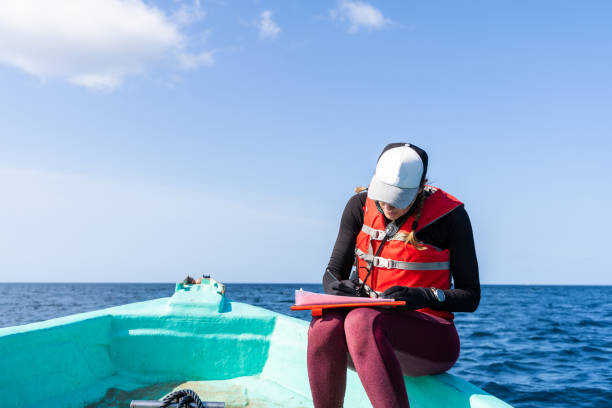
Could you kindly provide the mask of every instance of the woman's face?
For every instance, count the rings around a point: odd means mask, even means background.
[[[403,209],[398,208],[391,205],[385,202],[379,201],[379,204],[386,218],[392,221],[396,220],[409,211],[413,203],[412,203],[407,207]]]

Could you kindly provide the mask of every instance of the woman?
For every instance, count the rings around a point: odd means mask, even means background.
[[[478,268],[469,218],[461,202],[440,189],[425,184],[428,161],[426,152],[411,144],[395,143],[386,146],[379,157],[375,174],[367,191],[356,194],[349,201],[342,216],[340,230],[323,280],[324,292],[335,295],[383,297],[406,301],[406,306],[395,309],[365,307],[348,310],[325,310],[323,316],[313,318],[308,333],[308,374],[315,408],[342,407],[346,384],[346,371],[349,363],[355,368],[374,408],[409,407],[403,375],[416,376],[440,373],[452,367],[459,355],[459,339],[453,323],[453,312],[473,312],[479,304],[480,294]],[[349,279],[353,263],[357,265],[358,278]]]

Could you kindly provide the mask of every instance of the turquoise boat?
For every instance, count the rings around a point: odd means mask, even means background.
[[[226,407],[312,407],[306,368],[306,350],[308,322],[250,305],[231,301],[225,297],[223,285],[211,279],[204,279],[201,284],[178,283],[172,297],[135,303],[19,326],[0,329],[0,391],[2,407],[128,407],[131,399],[158,399],[175,389],[193,388],[203,400],[225,402]],[[446,374],[413,378],[405,377],[411,407],[488,408],[510,407],[506,403],[458,377]],[[371,406],[356,373],[350,370],[348,374],[345,407],[355,408]]]

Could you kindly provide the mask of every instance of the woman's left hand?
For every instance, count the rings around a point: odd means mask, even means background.
[[[393,286],[383,292],[382,297],[385,298],[389,298],[406,302],[404,308],[411,309],[419,309],[429,307],[433,302],[433,294],[429,288],[417,287]]]

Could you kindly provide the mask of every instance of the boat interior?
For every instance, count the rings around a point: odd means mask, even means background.
[[[159,399],[173,390],[189,388],[197,392],[203,400],[225,402],[226,407],[312,407],[306,367],[307,322],[246,304],[228,301],[220,288],[213,285],[178,285],[173,297],[131,304],[19,326],[0,329],[1,368],[0,373],[0,389],[7,407],[129,407],[131,400]],[[412,406],[481,407],[508,407],[504,403],[473,385],[449,374],[405,379]],[[349,371],[345,407],[371,407],[356,373]]]

